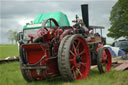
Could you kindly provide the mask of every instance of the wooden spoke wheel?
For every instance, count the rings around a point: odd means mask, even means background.
[[[98,68],[100,73],[109,72],[111,68],[112,61],[111,57],[112,58],[110,53],[108,49],[105,47],[101,48],[100,48],[98,52],[97,62]]]
[[[58,65],[60,73],[65,80],[70,81],[83,79],[87,77],[90,70],[90,56],[87,43],[85,41],[83,37],[79,35],[73,35],[71,36],[67,36],[63,38],[59,47],[58,56]]]

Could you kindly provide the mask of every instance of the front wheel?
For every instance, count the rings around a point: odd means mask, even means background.
[[[58,63],[59,71],[64,80],[70,81],[83,79],[87,77],[89,73],[90,69],[90,56],[88,46],[85,40],[82,36],[78,35],[71,35],[73,36],[68,35],[70,36],[65,36],[62,40],[59,47],[58,56]]]
[[[30,75],[30,74],[29,70],[22,69],[24,63],[22,63],[26,61],[25,60],[24,58],[26,57],[25,52],[23,48],[24,47],[20,47],[19,52],[20,50],[20,69],[22,74],[24,78],[27,82],[32,82],[33,80]]]

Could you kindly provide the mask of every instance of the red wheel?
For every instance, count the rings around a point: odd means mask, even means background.
[[[69,36],[63,39],[61,42],[59,49],[58,58],[59,56],[58,60],[58,64],[60,73],[63,77],[66,80],[70,81],[74,80],[78,80],[83,79],[87,77],[90,70],[90,57],[88,47],[84,39],[84,38],[79,35],[72,35],[74,36]]]
[[[112,61],[111,57],[112,58],[110,53],[108,49],[104,47],[102,48],[100,48],[98,52],[97,62],[98,68],[100,72],[100,73],[109,72],[111,68]]]

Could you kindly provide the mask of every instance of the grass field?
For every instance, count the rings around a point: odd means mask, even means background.
[[[3,59],[9,56],[18,56],[19,55],[18,52],[18,46],[16,45],[12,45],[6,44],[8,45],[0,45],[0,59]]]
[[[2,64],[0,66],[0,85],[128,85],[128,71],[117,71],[111,70],[110,72],[103,74],[99,74],[98,70],[97,69],[91,70],[89,75],[87,79],[70,82],[68,82],[62,81],[64,80],[60,78],[62,77],[58,77],[54,78],[41,81],[34,82],[30,83],[27,83],[23,78],[21,74],[19,66],[19,62],[12,62],[14,63],[10,63]],[[1,56],[2,56],[1,59],[5,57],[3,56],[10,56],[8,55],[16,56],[18,55],[17,46],[15,45],[5,45],[4,44],[5,48],[4,47],[0,46],[0,48],[2,47],[2,49],[5,49],[1,51],[0,49],[0,54],[2,52],[3,52]],[[12,50],[9,50],[10,49]],[[5,51],[7,52],[4,52]]]

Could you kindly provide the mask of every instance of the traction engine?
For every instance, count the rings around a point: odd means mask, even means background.
[[[77,15],[75,21],[74,19],[75,24],[72,26],[60,26],[60,25],[54,17],[43,20],[43,23],[42,23],[40,28],[36,29],[32,28],[32,32],[31,29],[26,29],[30,31],[26,32],[24,29],[22,37],[24,37],[18,41],[20,45],[19,47],[20,57],[20,68],[23,76],[25,80],[29,82],[37,80],[41,80],[53,77],[60,76],[65,80],[68,81],[78,80],[87,78],[90,70],[90,66],[95,65],[97,65],[98,68],[100,73],[109,72],[111,68],[111,55],[108,49],[104,47],[103,46],[102,37],[97,34],[94,33],[90,25],[89,27],[88,18],[88,5],[81,5],[82,9],[82,14],[83,20],[80,20]],[[40,25],[38,24],[34,24],[35,26]],[[27,26],[31,27],[31,24]],[[26,40],[25,36],[26,37],[28,38]]]

